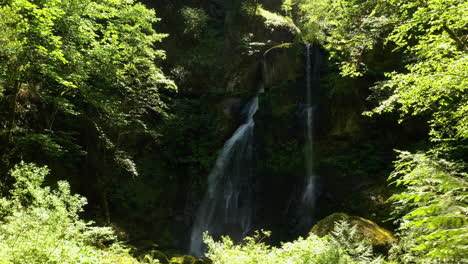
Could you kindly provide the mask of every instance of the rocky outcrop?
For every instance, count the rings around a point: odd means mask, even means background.
[[[296,43],[285,43],[273,47],[267,50],[264,54],[264,63],[263,67],[264,75],[264,81],[265,87],[271,87],[279,85],[287,81],[293,81],[303,74],[304,68],[303,49],[303,45]]]
[[[361,238],[370,242],[374,246],[387,246],[396,241],[396,239],[392,233],[388,230],[379,226],[379,225],[372,221],[361,217],[355,216],[351,216],[344,213],[335,213],[328,216],[318,222],[311,230],[311,232],[321,237],[326,235],[333,231],[335,226],[336,222],[341,221],[345,221],[349,223],[357,228],[357,235]]]

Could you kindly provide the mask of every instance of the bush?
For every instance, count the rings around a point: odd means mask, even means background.
[[[198,39],[201,35],[204,30],[206,29],[209,18],[209,17],[203,9],[199,8],[183,7],[180,11],[184,21],[185,27],[184,33],[192,35],[194,39]]]
[[[65,181],[58,182],[56,188],[42,187],[45,178],[49,172],[48,168],[22,162],[9,173],[15,182],[8,194],[0,196],[0,264],[56,263],[139,263],[131,257],[125,247],[116,242],[116,237],[110,228],[92,226],[92,223],[81,220],[79,214],[86,203],[86,199],[76,194],[71,194],[69,184]]]
[[[401,192],[392,196],[390,200],[395,206],[394,214],[400,225],[398,232],[401,242],[392,249],[392,257],[403,263],[467,263],[466,247],[468,242],[468,228],[467,205],[468,185],[467,181],[468,175],[466,171],[467,165],[462,162],[455,162],[442,159],[426,153],[415,154],[407,152],[400,152],[399,159],[396,163],[396,167],[390,178],[396,185],[405,187]]]
[[[382,258],[373,256],[372,247],[364,241],[359,241],[356,237],[356,227],[352,227],[346,222],[343,221],[336,225],[333,235],[321,238],[311,233],[307,238],[300,238],[292,242],[285,243],[280,247],[271,247],[262,242],[264,238],[269,236],[270,232],[258,231],[251,237],[245,238],[243,243],[237,245],[228,237],[222,237],[222,241],[214,241],[212,237],[205,233],[204,240],[209,249],[207,255],[215,264],[250,264],[254,263],[271,264],[283,263],[296,264],[302,263],[321,264],[375,264],[386,263]]]

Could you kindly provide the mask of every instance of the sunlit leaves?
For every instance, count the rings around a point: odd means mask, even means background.
[[[133,121],[143,122],[149,115],[165,117],[166,106],[159,94],[163,90],[176,90],[175,83],[166,77],[157,64],[166,57],[164,51],[157,49],[156,44],[168,35],[155,32],[154,25],[159,21],[154,11],[132,0],[104,0],[100,1],[86,0],[14,0],[0,3],[0,92],[6,95],[2,103],[12,106],[7,115],[15,117],[19,104],[40,104],[43,111],[37,116],[50,121],[34,120],[37,125],[30,125],[22,120],[31,117],[30,107],[20,107],[24,110],[20,118],[2,121],[0,127],[10,129],[10,141],[14,141],[14,137],[24,137],[18,133],[11,133],[21,126],[25,134],[34,129],[37,134],[43,133],[41,123],[48,123],[46,129],[51,130],[56,117],[62,115],[85,119],[91,123],[99,123],[98,138],[103,140],[113,151],[120,133],[125,133],[133,129],[130,125]],[[17,93],[29,93],[31,89],[37,99],[33,102],[17,100]]]
[[[370,1],[354,0],[345,1],[331,0],[302,0],[299,5],[302,12],[302,24],[303,40],[307,42],[318,42],[326,47],[330,53],[330,57],[338,61],[341,65],[341,74],[345,76],[357,77],[362,75],[366,68],[362,61],[363,55],[374,48],[375,43],[382,42],[393,21],[391,17],[386,14],[393,9],[387,2],[374,0]]]
[[[22,83],[41,84],[42,88],[40,92],[45,95],[61,96],[80,93],[86,97],[89,93],[83,92],[90,88],[97,90],[96,86],[106,86],[106,90],[119,96],[126,96],[130,93],[141,92],[146,89],[175,88],[174,83],[167,79],[155,64],[155,60],[164,58],[164,51],[155,49],[154,44],[167,35],[154,32],[153,24],[158,21],[153,11],[146,8],[141,4],[134,4],[132,0],[120,1],[101,1],[79,0],[61,1],[57,0],[37,1],[13,1],[0,5],[0,44],[0,57],[5,58],[0,65],[0,78],[5,84],[5,89],[13,89],[12,82],[17,81]]]
[[[301,6],[303,10],[305,32],[313,31],[305,39],[314,38],[325,45],[332,55],[341,65],[341,75],[359,77],[368,69],[362,60],[363,56],[379,42],[393,45],[405,55],[401,61],[406,67],[406,71],[387,73],[388,81],[378,83],[375,88],[390,91],[391,95],[382,101],[374,112],[389,112],[397,110],[403,119],[411,115],[430,115],[431,135],[436,140],[451,138],[466,138],[467,132],[466,120],[468,96],[468,76],[467,49],[468,5],[467,1],[450,0],[408,1],[404,0],[384,1],[377,0],[367,1],[349,0],[345,1],[331,0],[303,0]]]
[[[401,239],[399,247],[404,251],[394,255],[406,262],[425,263],[461,263],[466,262],[466,244],[468,240],[468,216],[468,176],[465,165],[436,159],[424,154],[411,154],[407,152],[400,152],[400,158],[396,164],[396,170],[392,173],[391,178],[395,183],[407,187],[403,192],[393,195],[390,199],[396,206],[395,215],[402,215],[400,226],[400,233]],[[398,250],[397,246],[394,251]]]
[[[353,77],[361,76],[367,69],[362,58],[380,42],[399,51],[393,56],[402,56],[394,72],[385,72],[385,80],[376,83],[373,88],[375,96],[380,98],[379,104],[373,111],[365,114],[388,112],[400,113],[400,122],[412,116],[424,117],[428,121],[433,148],[428,154],[413,154],[402,152],[391,179],[404,190],[390,199],[396,206],[396,213],[400,218],[400,234],[402,238],[400,245],[393,249],[395,255],[404,263],[463,263],[468,261],[464,255],[468,241],[467,231],[468,213],[466,208],[468,191],[466,168],[463,162],[452,157],[450,153],[451,149],[463,149],[468,135],[468,31],[468,2],[456,0],[427,0],[423,1],[401,0],[386,1],[382,0],[359,1],[355,0],[303,0],[302,4],[307,27],[311,24],[320,25],[313,28],[315,36],[330,51],[331,57],[341,65],[341,74]],[[454,161],[447,161],[440,157],[453,158]],[[446,146],[449,141],[452,147]]]
[[[58,182],[56,188],[42,186],[49,171],[46,167],[38,167],[33,164],[27,164],[22,162],[11,171],[11,175],[15,182],[8,196],[0,194],[0,262],[10,264],[37,263],[137,263],[137,261],[129,256],[126,249],[113,242],[117,239],[110,228],[92,226],[90,222],[86,222],[80,219],[79,214],[86,203],[86,199],[78,195],[71,193],[69,184],[64,181]],[[99,243],[102,247],[104,242],[109,245],[105,250],[98,247]]]
[[[343,221],[337,223],[331,235],[321,238],[313,234],[309,234],[307,238],[300,237],[295,241],[284,243],[279,247],[273,247],[264,243],[263,240],[269,237],[271,233],[264,231],[258,231],[250,237],[245,238],[243,243],[236,244],[228,237],[222,237],[221,241],[216,241],[205,233],[204,236],[204,241],[209,247],[207,255],[215,264],[250,264],[254,263],[271,264],[283,263],[296,264],[308,263],[321,264],[382,264],[387,263],[382,258],[373,256],[372,247],[356,235],[356,227],[351,226],[348,222]]]

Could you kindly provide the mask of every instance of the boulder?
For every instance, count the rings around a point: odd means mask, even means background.
[[[368,240],[374,247],[387,246],[396,240],[394,236],[391,231],[381,227],[373,221],[361,217],[355,216],[351,216],[344,213],[335,213],[326,217],[313,226],[311,232],[321,237],[326,235],[333,231],[336,222],[343,220],[348,222],[351,224],[356,226],[358,235],[364,239]]]

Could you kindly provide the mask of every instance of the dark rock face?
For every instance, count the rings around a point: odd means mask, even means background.
[[[124,142],[140,142],[133,146],[142,168],[140,179],[115,184],[132,187],[131,199],[114,194],[114,204],[124,201],[135,200],[141,211],[146,205],[151,211],[150,220],[145,220],[144,231],[136,235],[144,237],[147,230],[155,236],[156,242],[164,247],[185,248],[195,213],[206,189],[206,179],[215,161],[217,152],[242,121],[240,117],[241,106],[252,96],[259,78],[264,78],[265,92],[259,99],[259,110],[255,117],[259,161],[253,193],[259,199],[253,229],[263,228],[273,230],[273,241],[293,239],[309,231],[297,229],[295,210],[301,198],[290,194],[302,192],[305,169],[304,156],[306,145],[303,109],[306,105],[305,46],[294,42],[297,32],[287,23],[278,26],[267,24],[267,18],[261,15],[245,16],[240,9],[241,0],[221,1],[166,1],[152,2],[162,20],[157,30],[171,34],[160,46],[167,51],[168,60],[165,64],[166,72],[181,73],[179,83],[180,96],[184,100],[196,102],[181,114],[182,118],[169,125],[166,142],[155,144],[153,135],[128,135]],[[400,144],[405,144],[404,136],[412,134],[418,137],[417,131],[409,124],[402,127],[387,125],[395,117],[389,116],[373,119],[360,115],[373,107],[366,99],[370,93],[368,88],[373,80],[360,79],[354,80],[339,77],[330,64],[321,68],[320,90],[315,95],[319,100],[314,127],[314,165],[319,178],[316,184],[316,203],[314,221],[339,210],[379,221],[388,209],[383,202],[391,192],[384,187],[394,157],[393,149]],[[201,7],[209,17],[207,28],[201,38],[195,39],[184,34],[184,25],[179,10],[185,6]],[[265,10],[273,12],[280,10],[281,0],[262,1]],[[205,95],[216,93],[210,100],[201,100]],[[188,127],[181,132],[176,127]],[[136,149],[143,144],[147,149]]]
[[[178,84],[180,93],[198,96],[207,92],[251,92],[255,90],[258,68],[258,63],[266,50],[279,44],[293,42],[298,33],[298,29],[292,22],[279,15],[281,0],[258,1],[263,7],[256,8],[252,0],[250,9],[244,7],[247,1],[234,0],[220,1],[196,1],[186,0],[184,1],[147,1],[148,5],[155,8],[158,16],[163,19],[157,24],[157,31],[170,34],[159,46],[167,52],[167,59],[164,63],[165,72],[171,72]],[[186,22],[181,12],[182,8],[195,8],[205,14],[208,18],[200,34],[195,37],[185,32]],[[267,19],[270,15],[280,18],[281,23],[272,23]]]
[[[302,54],[303,50],[303,44],[284,43],[273,47],[267,50],[264,54],[264,62],[263,66],[265,87],[274,87],[288,81],[296,80],[303,74],[304,66]]]

